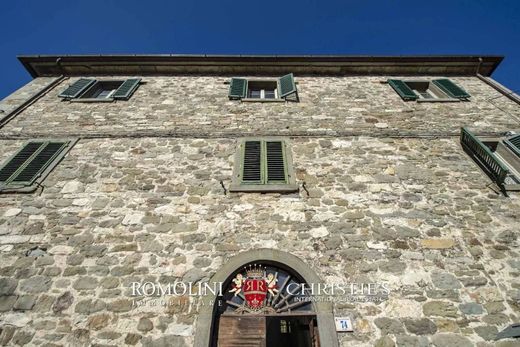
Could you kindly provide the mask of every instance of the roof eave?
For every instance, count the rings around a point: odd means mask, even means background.
[[[422,75],[426,74],[459,75],[476,75],[477,71],[482,75],[490,77],[502,60],[504,56],[484,55],[392,56],[313,55],[172,55],[23,55],[17,57],[30,74],[34,77],[64,75],[133,75],[206,74],[227,74],[231,75],[250,74],[276,74],[286,72],[296,72],[300,74],[336,75]]]

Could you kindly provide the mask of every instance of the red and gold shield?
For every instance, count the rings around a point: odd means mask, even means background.
[[[246,301],[249,306],[254,309],[258,309],[262,307],[267,293],[267,286],[265,280],[262,278],[248,278],[244,283],[244,290],[243,290]]]

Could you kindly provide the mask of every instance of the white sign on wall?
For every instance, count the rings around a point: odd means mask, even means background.
[[[353,326],[350,318],[348,317],[335,317],[335,321],[336,329],[337,332],[352,332],[353,330]]]

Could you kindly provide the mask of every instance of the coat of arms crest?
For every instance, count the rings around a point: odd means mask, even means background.
[[[277,274],[267,273],[267,270],[255,264],[245,269],[245,277],[242,273],[238,273],[232,281],[232,288],[230,291],[236,296],[243,294],[244,298],[249,310],[256,311],[263,309],[268,305],[267,299],[268,293],[272,297],[278,294],[279,290],[277,284]]]

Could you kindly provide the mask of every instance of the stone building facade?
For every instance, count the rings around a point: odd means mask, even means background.
[[[77,346],[209,346],[218,330],[214,305],[200,296],[172,295],[165,298],[167,305],[136,305],[151,298],[132,295],[131,283],[178,281],[196,283],[220,280],[227,284],[243,265],[263,262],[293,271],[307,282],[336,283],[385,283],[391,292],[381,302],[330,301],[313,304],[321,346],[518,346],[518,340],[493,341],[499,331],[520,320],[520,253],[519,249],[520,201],[518,193],[502,194],[460,145],[460,127],[467,127],[478,136],[501,136],[508,131],[520,131],[519,99],[489,78],[501,59],[496,57],[330,57],[89,56],[39,57],[19,58],[35,79],[0,103],[0,162],[5,162],[29,140],[48,139],[78,140],[32,193],[4,192],[0,194],[0,345]],[[236,164],[237,143],[244,137],[279,137],[287,140],[298,190],[292,192],[229,192]],[[274,79],[293,72],[299,101],[249,102],[228,98],[231,77]],[[140,83],[129,99],[106,102],[79,102],[58,97],[68,86],[85,77],[104,81],[140,77]],[[429,81],[446,77],[472,95],[470,100],[446,102],[404,101],[386,81],[390,79]],[[336,332],[333,317],[351,317],[353,332]]]

